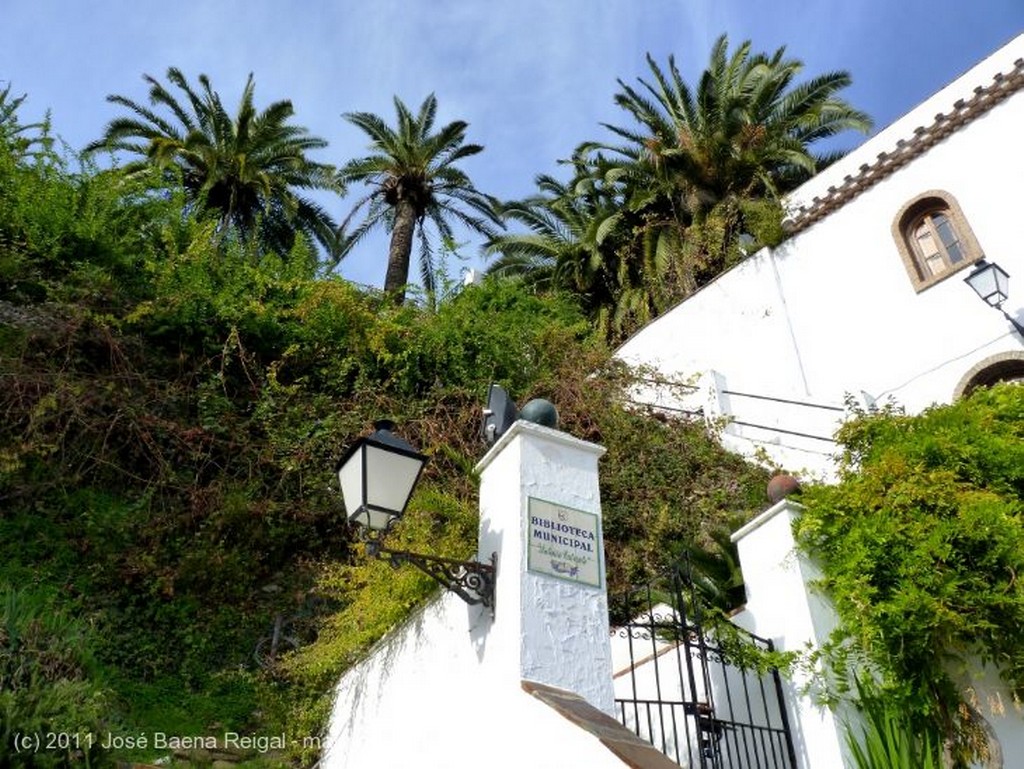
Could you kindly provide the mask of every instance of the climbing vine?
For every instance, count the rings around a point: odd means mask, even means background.
[[[796,524],[798,543],[824,570],[820,585],[835,606],[839,621],[825,654],[836,693],[847,692],[856,668],[875,672],[887,697],[899,703],[914,718],[937,726],[958,766],[987,751],[978,713],[965,698],[967,683],[982,664],[994,664],[1017,699],[1024,693],[1024,569],[1024,387],[1002,384],[951,405],[934,407],[915,417],[891,408],[860,414],[840,431],[838,438],[844,450],[839,484],[809,488],[801,497],[806,509]]]

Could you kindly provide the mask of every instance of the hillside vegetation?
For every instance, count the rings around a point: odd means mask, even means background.
[[[330,682],[370,644],[433,590],[429,580],[364,559],[346,524],[333,470],[342,449],[384,415],[397,421],[401,434],[432,457],[407,519],[395,534],[410,547],[462,557],[476,549],[476,480],[471,469],[486,449],[477,435],[487,383],[500,382],[520,403],[539,395],[555,401],[567,432],[609,446],[601,470],[611,588],[615,589],[668,563],[688,541],[709,542],[723,520],[759,509],[767,475],[720,450],[701,422],[668,421],[622,407],[620,394],[632,375],[617,364],[572,295],[528,291],[520,281],[494,278],[463,290],[441,285],[430,301],[396,302],[328,274],[303,236],[286,253],[266,249],[221,227],[219,219],[170,191],[162,174],[124,176],[13,142],[0,146],[0,680],[0,765],[101,766],[123,758],[151,760],[169,751],[131,744],[108,750],[90,735],[288,733],[288,749],[262,755],[264,764],[279,765],[314,754]],[[252,650],[279,616],[300,615],[300,651],[261,668]],[[79,735],[78,739],[34,754],[13,752],[15,734],[48,732]]]

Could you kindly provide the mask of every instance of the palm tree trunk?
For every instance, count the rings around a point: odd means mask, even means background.
[[[391,296],[396,304],[403,304],[405,296],[405,287],[409,280],[410,261],[416,222],[416,211],[411,202],[403,200],[397,203],[393,231],[392,229],[384,288],[385,293]]]

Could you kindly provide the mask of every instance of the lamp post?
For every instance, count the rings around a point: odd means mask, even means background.
[[[977,262],[973,271],[964,280],[988,305],[1001,311],[1003,315],[1013,326],[1019,335],[1024,336],[1024,327],[1019,323],[1003,309],[1002,305],[1008,297],[1008,281],[1009,275],[997,264],[982,259]]]
[[[493,610],[496,555],[492,555],[490,564],[451,559],[384,548],[380,542],[403,515],[428,458],[392,432],[395,426],[390,420],[379,420],[372,435],[359,438],[346,452],[338,464],[337,473],[349,521],[364,528],[368,553],[374,557],[387,558],[394,568],[406,563],[413,565],[471,605],[481,604]]]

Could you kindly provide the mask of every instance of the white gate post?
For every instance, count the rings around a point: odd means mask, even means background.
[[[826,641],[835,625],[833,610],[823,596],[810,586],[821,575],[812,562],[798,552],[792,531],[793,521],[802,508],[790,499],[783,499],[735,532],[731,537],[737,546],[747,594],[746,610],[732,618],[737,624],[763,637],[772,639],[778,651],[803,651],[808,644],[818,648]],[[840,720],[837,715],[800,690],[812,681],[810,672],[798,671],[791,681],[786,683],[789,719],[800,769],[845,766],[847,757]]]
[[[518,420],[498,441],[476,467],[481,474],[479,558],[483,562],[498,553],[494,621],[484,640],[487,656],[499,667],[498,676],[505,681],[531,681],[574,692],[608,714],[614,714],[614,701],[600,501],[597,464],[605,449],[553,429]]]

